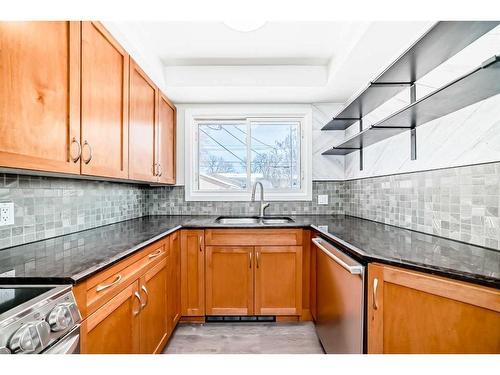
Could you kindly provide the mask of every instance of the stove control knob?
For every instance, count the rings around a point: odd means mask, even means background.
[[[63,331],[73,326],[74,322],[71,310],[73,303],[61,303],[54,308],[50,313],[47,319],[51,330],[55,332],[59,331]]]
[[[50,326],[44,321],[38,322],[28,323],[20,327],[13,335],[9,341],[9,349],[14,353],[20,352],[23,353],[32,353],[42,348],[47,344],[50,333]]]

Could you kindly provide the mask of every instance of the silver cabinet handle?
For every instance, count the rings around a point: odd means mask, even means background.
[[[374,310],[378,310],[377,294],[378,284],[378,279],[376,278],[374,278],[373,285],[373,308]]]
[[[157,257],[162,254],[162,250],[160,249],[157,250],[153,252],[154,253],[149,254],[148,258],[151,259],[153,259]]]
[[[201,252],[203,251],[202,244],[203,239],[201,235],[199,238],[199,251]]]
[[[162,176],[162,168],[161,163],[158,163],[158,175],[159,177]]]
[[[144,309],[147,305],[149,301],[149,295],[147,289],[145,285],[142,285],[141,290],[144,291],[144,292],[146,296],[146,300],[143,304],[141,300],[141,309]]]
[[[258,269],[259,267],[259,253],[257,250],[256,255],[256,265]]]
[[[158,176],[157,169],[157,165],[159,164],[155,163],[154,162],[152,169],[153,176]]]
[[[108,284],[102,284],[97,286],[96,288],[96,292],[100,292],[101,291],[109,288],[117,284],[121,281],[122,277],[123,276],[119,274],[114,281]]]
[[[138,292],[135,292],[134,294],[134,298],[135,296],[139,302],[139,309],[138,307],[137,311],[133,311],[133,315],[136,316],[140,313],[142,305],[141,297],[140,296]]]
[[[82,148],[86,146],[88,146],[89,150],[89,155],[88,159],[83,159],[84,163],[87,164],[92,160],[92,150],[91,145],[87,142],[89,141],[85,140],[83,145]]]
[[[76,157],[71,156],[71,150],[70,152],[70,156],[73,162],[75,163],[79,160],[81,156],[82,148],[80,142],[75,138],[77,137],[73,137],[71,144],[75,144],[78,146],[78,150],[77,155]]]
[[[321,242],[322,240],[319,238],[315,238],[311,240],[313,241],[312,242],[329,257],[332,259],[341,266],[352,274],[362,274],[363,272],[363,268],[365,268],[361,265],[355,265],[353,266],[349,265],[333,253],[335,251],[339,251],[336,249],[332,248],[332,250],[328,250]]]
[[[251,270],[252,266],[252,252],[249,252],[249,267]]]

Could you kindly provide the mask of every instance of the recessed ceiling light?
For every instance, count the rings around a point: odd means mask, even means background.
[[[242,20],[238,20],[224,21],[223,23],[228,27],[234,30],[241,32],[249,32],[254,31],[259,29],[265,25],[266,21],[256,20],[251,20],[246,19]]]

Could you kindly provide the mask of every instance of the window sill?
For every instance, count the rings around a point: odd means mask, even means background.
[[[190,192],[186,190],[185,195],[185,201],[230,201],[251,202],[251,193],[245,193],[215,192],[211,193],[205,192]],[[268,202],[279,201],[312,201],[312,194],[304,192],[290,193],[278,193],[264,192],[264,201]],[[260,196],[257,192],[256,201],[260,201]]]

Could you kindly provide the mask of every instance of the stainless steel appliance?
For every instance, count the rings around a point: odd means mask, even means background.
[[[38,353],[79,353],[79,339],[81,316],[78,310],[71,286],[51,286],[5,285],[0,287],[0,353],[5,354]]]
[[[313,242],[317,265],[316,270],[316,330],[324,349],[326,353],[332,353],[359,354],[363,353],[363,328],[364,306],[364,281],[365,267],[321,238],[313,238]]]

